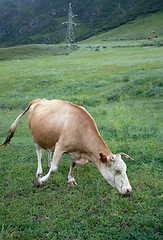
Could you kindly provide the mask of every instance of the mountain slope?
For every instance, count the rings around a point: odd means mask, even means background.
[[[67,21],[68,9],[69,0],[17,0],[0,0],[0,47],[12,46],[17,45],[37,43],[59,43],[64,41],[65,39],[67,25],[62,23]],[[147,14],[145,13],[154,12],[163,9],[163,4],[161,0],[96,0],[71,0],[73,12],[76,16],[73,21],[79,24],[74,28],[76,41],[79,41],[94,35],[95,34],[109,30],[136,18],[137,16]]]
[[[163,31],[162,24],[163,16],[163,12],[162,10],[155,13],[146,14],[145,16],[141,16],[116,28],[113,29],[101,34],[99,34],[83,41],[83,43],[87,43],[111,41],[128,40],[141,40],[145,39],[148,41],[148,38],[152,38],[150,40],[161,41],[163,40]]]

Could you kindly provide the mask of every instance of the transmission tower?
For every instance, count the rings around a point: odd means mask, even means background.
[[[74,23],[72,19],[73,19],[74,15],[73,16],[72,10],[71,3],[69,3],[68,19],[68,22],[64,22],[68,24],[67,30],[66,39],[67,44],[74,44],[75,42],[73,27],[73,25],[78,25]]]

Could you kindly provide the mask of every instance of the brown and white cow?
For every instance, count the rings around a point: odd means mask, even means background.
[[[68,176],[68,183],[71,185],[77,185],[73,175],[73,169],[76,163],[85,164],[91,162],[96,165],[103,176],[111,186],[115,186],[121,194],[129,194],[132,190],[126,172],[126,165],[120,156],[122,156],[134,160],[125,153],[121,153],[113,155],[111,151],[107,147],[99,133],[94,120],[88,112],[84,108],[68,102],[60,100],[56,100],[36,99],[31,102],[24,111],[17,118],[10,128],[10,130],[6,139],[0,146],[8,144],[13,136],[18,124],[20,118],[28,111],[28,121],[31,131],[36,149],[38,160],[38,166],[36,174],[37,179],[34,184],[35,186],[39,186],[45,183],[53,173],[57,171],[58,166],[61,156],[65,153],[71,156],[70,170]],[[49,172],[44,176],[42,178],[42,173],[41,158],[42,156],[41,147],[49,152],[48,157]],[[52,161],[50,164],[50,158],[51,152],[54,152]]]

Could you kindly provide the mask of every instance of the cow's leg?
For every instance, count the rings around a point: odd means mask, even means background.
[[[73,160],[71,160],[69,173],[68,176],[68,184],[72,186],[77,185],[77,184],[74,178],[73,171],[76,164],[77,163],[73,162]]]
[[[44,176],[43,177],[36,180],[34,184],[35,186],[39,186],[44,184],[50,177],[53,174],[57,171],[58,165],[61,157],[63,153],[59,147],[57,148],[56,146],[56,148],[53,155],[53,160],[50,168],[48,173]]]
[[[51,156],[52,152],[50,151],[48,151],[48,166],[49,170],[51,166]]]
[[[37,178],[42,176],[43,173],[42,168],[41,161],[42,155],[42,151],[40,147],[36,142],[35,144],[36,150],[38,161],[38,166],[37,170],[36,175]]]

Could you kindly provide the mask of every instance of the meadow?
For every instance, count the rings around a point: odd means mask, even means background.
[[[121,46],[105,44],[81,44],[71,49],[67,46],[52,46],[35,45],[16,48],[0,49],[1,56],[0,65],[0,144],[4,141],[11,124],[25,108],[31,100],[38,98],[57,99],[63,99],[85,107],[95,120],[100,133],[112,153],[125,152],[135,159],[132,161],[124,158],[128,168],[127,173],[133,192],[127,196],[122,196],[104,180],[99,171],[91,164],[76,167],[74,174],[78,185],[74,187],[67,186],[67,177],[69,169],[70,160],[68,156],[63,156],[56,174],[52,176],[44,186],[37,188],[33,186],[37,167],[37,159],[35,150],[27,120],[27,114],[22,117],[17,130],[9,146],[0,148],[0,186],[1,190],[0,203],[0,239],[21,239],[25,240],[38,239],[58,239],[72,239],[77,240],[89,239],[106,240],[113,239],[160,240],[162,236],[162,137],[163,130],[162,125],[163,120],[162,103],[163,68],[163,46],[149,46],[143,47],[137,40],[130,48],[123,41]],[[43,158],[42,162],[44,174],[48,171],[47,166],[47,153],[43,151]]]

